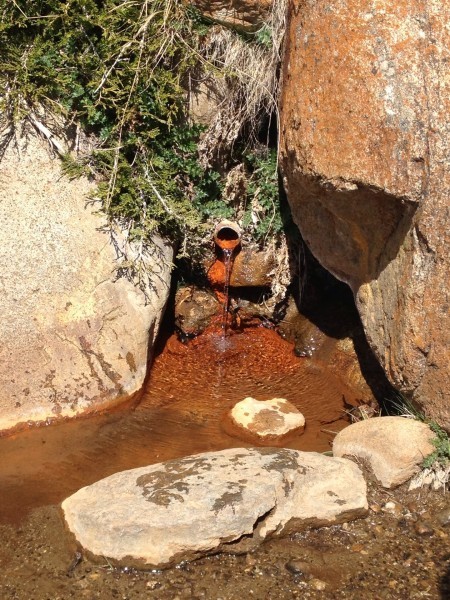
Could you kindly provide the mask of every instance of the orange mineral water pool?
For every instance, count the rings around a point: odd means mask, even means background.
[[[37,427],[0,439],[0,522],[17,522],[33,508],[58,503],[78,489],[115,472],[200,452],[253,445],[248,441],[227,434],[222,424],[223,417],[235,403],[250,395],[261,400],[282,396],[296,405],[306,418],[305,432],[282,444],[286,447],[323,452],[329,450],[335,433],[347,425],[344,403],[356,403],[355,393],[324,365],[311,359],[295,357],[292,345],[281,338],[275,331],[261,327],[251,327],[239,332],[231,332],[225,338],[222,331],[211,330],[183,345],[173,334],[154,362],[142,398],[137,406],[119,408],[112,412],[49,426]]]

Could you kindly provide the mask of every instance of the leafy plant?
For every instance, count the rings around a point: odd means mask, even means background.
[[[282,231],[283,227],[280,209],[277,158],[277,152],[273,149],[264,149],[258,153],[246,152],[245,159],[250,173],[247,190],[249,201],[242,222],[243,227],[250,230],[255,240],[261,243],[269,236],[276,236]]]
[[[436,449],[434,452],[424,459],[423,463],[423,467],[428,468],[432,467],[436,463],[444,467],[448,467],[450,464],[450,439],[447,433],[434,421],[427,421],[428,424],[431,430],[435,433],[435,437],[432,442]]]

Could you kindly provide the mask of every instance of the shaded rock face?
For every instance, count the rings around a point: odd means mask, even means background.
[[[30,134],[27,140],[19,139],[19,153],[11,143],[0,165],[0,184],[3,193],[0,205],[0,259],[2,266],[2,318],[0,325],[0,432],[21,424],[78,415],[108,407],[131,396],[141,388],[147,369],[148,353],[154,341],[168,292],[172,250],[160,240],[155,240],[155,254],[148,265],[154,274],[154,289],[148,291],[147,304],[143,293],[125,279],[115,280],[116,255],[108,234],[101,231],[106,222],[87,201],[94,188],[86,179],[70,181],[61,174],[60,160],[49,157],[46,144]]]
[[[382,485],[387,488],[395,487],[407,481],[419,471],[424,459],[437,449],[432,443],[435,435],[427,424],[415,420],[402,417],[376,417],[352,424],[338,433],[333,442],[333,456],[361,459],[366,462]]]
[[[193,0],[192,4],[201,11],[203,15],[214,20],[224,25],[238,29],[250,31],[257,30],[267,19],[274,0]]]
[[[282,170],[294,218],[312,252],[329,271],[352,287],[369,343],[393,385],[422,405],[427,414],[450,429],[450,377],[448,369],[450,344],[448,319],[449,225],[448,114],[450,109],[449,78],[444,76],[447,61],[449,6],[442,2],[383,0],[374,7],[360,0],[323,2],[292,2],[284,70],[281,127]]]
[[[338,523],[365,515],[367,511],[366,486],[361,472],[355,464],[345,459],[334,459],[318,454],[285,449],[265,448],[239,448],[195,455],[150,466],[117,473],[90,486],[83,488],[63,502],[62,506],[68,527],[82,546],[93,554],[117,561],[121,564],[160,567],[219,551],[245,551],[260,543],[267,537],[303,529],[307,526]]]

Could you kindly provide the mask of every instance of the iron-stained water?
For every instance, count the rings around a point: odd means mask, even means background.
[[[155,361],[140,404],[134,409],[129,408],[47,427],[37,427],[0,440],[0,522],[18,521],[33,507],[58,503],[81,487],[121,470],[142,466],[194,453],[252,445],[244,440],[229,436],[222,427],[222,419],[235,403],[249,395],[262,401],[274,397],[283,397],[294,403],[307,419],[305,432],[284,443],[286,447],[323,452],[329,450],[333,434],[346,426],[344,402],[352,403],[355,399],[353,392],[323,365],[306,358],[299,358],[294,355],[292,345],[280,338],[274,331],[262,328],[250,328],[238,333],[232,332],[224,339],[222,331],[205,334],[184,345],[173,335]]]

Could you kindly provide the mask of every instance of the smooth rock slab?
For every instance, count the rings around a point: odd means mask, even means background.
[[[270,400],[262,401],[257,400],[251,397],[247,397],[235,405],[230,412],[230,418],[233,426],[239,431],[259,441],[285,437],[296,432],[300,433],[304,429],[305,423],[305,419],[302,413],[291,403],[285,399],[281,398],[274,398]]]
[[[243,551],[258,544],[267,537],[303,529],[307,526],[338,523],[365,515],[367,511],[366,485],[360,469],[351,461],[288,449],[262,448],[239,448],[195,455],[146,467],[120,472],[82,489],[64,501],[62,506],[68,527],[82,546],[91,553],[127,565],[162,567],[218,551]]]
[[[430,441],[435,437],[428,425],[412,419],[401,417],[377,417],[355,423],[347,427],[337,434],[333,444],[333,456],[338,457],[354,457],[366,460],[374,474],[384,487],[389,488],[397,486],[408,480],[420,470],[420,466],[426,456],[432,453],[436,449]]]

